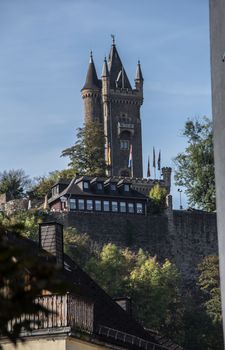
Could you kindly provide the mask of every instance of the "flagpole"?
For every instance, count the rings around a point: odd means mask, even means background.
[[[155,153],[155,149],[153,146],[153,160],[154,174],[154,178],[156,181],[156,164]]]

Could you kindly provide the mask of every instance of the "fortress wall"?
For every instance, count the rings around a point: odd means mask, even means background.
[[[83,212],[71,213],[50,213],[50,219],[56,219],[67,227],[75,227],[79,233],[86,233],[96,242],[101,246],[106,243],[112,242],[121,247],[129,247],[136,251],[140,248],[148,251],[152,256],[156,255],[160,261],[167,258],[174,262],[182,274],[185,280],[193,279],[193,274],[197,265],[205,255],[217,254],[217,244],[216,215],[212,213],[180,211],[176,211],[167,211],[167,213],[162,215],[152,215],[146,216],[118,215],[107,213],[87,213]]]
[[[186,278],[191,279],[196,267],[206,255],[218,255],[217,229],[216,222],[216,213],[210,213],[194,211],[177,211],[173,211],[173,240],[171,241],[172,245],[172,253],[174,261],[179,268],[181,269],[182,273]]]

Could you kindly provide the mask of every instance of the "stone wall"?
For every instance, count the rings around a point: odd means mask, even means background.
[[[78,232],[82,233],[86,233],[96,242],[101,246],[105,243],[112,242],[122,247],[129,247],[136,251],[140,248],[148,251],[152,256],[156,255],[160,261],[168,258],[173,261],[181,272],[186,281],[193,279],[196,266],[201,261],[204,256],[217,253],[216,215],[208,213],[195,211],[173,211],[168,209],[165,214],[159,215],[138,216],[136,215],[118,215],[107,213],[71,213],[50,213],[50,219],[56,219],[67,227],[71,226],[77,228]]]

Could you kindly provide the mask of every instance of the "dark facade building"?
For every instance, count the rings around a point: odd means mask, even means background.
[[[146,207],[147,199],[145,195],[137,191],[132,188],[132,183],[129,179],[112,177],[110,178],[105,178],[82,176],[83,177],[74,178],[70,181],[66,180],[62,180],[55,184],[52,189],[52,196],[49,200],[49,204],[51,211],[61,212],[60,211],[80,212],[111,213],[115,214],[146,215]]]
[[[81,91],[84,104],[84,120],[86,124],[88,121],[103,123],[104,127],[105,141],[105,159],[109,166],[108,176],[122,176],[143,177],[142,162],[142,145],[140,109],[143,102],[143,77],[141,69],[140,62],[138,62],[135,78],[135,86],[133,89],[129,80],[117,50],[114,39],[112,45],[108,58],[104,61],[101,79],[98,78],[91,52],[90,60],[85,83]],[[132,166],[128,167],[129,156],[132,151]]]

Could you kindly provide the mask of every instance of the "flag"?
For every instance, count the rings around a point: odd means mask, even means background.
[[[153,167],[156,168],[156,164],[155,153],[155,149],[153,146]]]
[[[157,164],[158,164],[158,169],[160,172],[161,168],[161,149],[159,152]]]
[[[132,143],[130,146],[129,158],[128,163],[128,168],[131,168],[132,170],[133,164],[132,149]]]
[[[151,176],[150,167],[150,160],[148,156],[148,160],[147,173],[147,177],[150,177]]]

